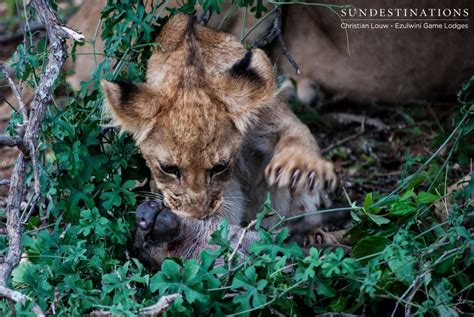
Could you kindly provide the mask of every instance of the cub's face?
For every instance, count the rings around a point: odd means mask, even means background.
[[[223,195],[238,157],[242,141],[249,128],[258,123],[262,108],[270,103],[275,92],[273,70],[268,59],[260,49],[248,51],[233,37],[195,24],[193,18],[179,15],[172,18],[164,28],[158,40],[161,46],[151,57],[148,66],[146,83],[133,84],[102,82],[107,108],[111,115],[112,122],[133,135],[152,172],[158,187],[164,195],[164,204],[180,216],[202,219],[219,211],[224,202]]]
[[[215,213],[222,207],[224,190],[231,177],[234,164],[239,154],[242,137],[232,121],[218,105],[204,103],[210,101],[202,95],[191,104],[181,107],[177,111],[172,110],[156,120],[155,126],[146,139],[139,144],[141,150],[153,175],[158,187],[164,195],[164,203],[174,212],[180,216],[198,218],[204,218]]]

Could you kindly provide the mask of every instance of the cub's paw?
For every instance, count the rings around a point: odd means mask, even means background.
[[[330,233],[318,227],[319,228],[314,228],[303,240],[302,245],[305,247],[315,246],[326,245],[340,245],[339,240],[338,242],[337,238]]]
[[[317,151],[305,149],[298,147],[291,147],[276,153],[265,169],[265,174],[267,182],[269,186],[275,186],[279,188],[288,187],[294,193],[311,193],[322,190],[331,191],[335,189],[336,183],[336,176],[334,172],[334,168],[332,163],[324,160]]]
[[[345,230],[338,231],[332,232],[328,232],[320,228],[315,228],[307,235],[306,235],[301,244],[303,248],[308,249],[312,247],[324,249],[330,249],[335,250],[339,248],[343,250],[346,255],[350,255],[352,249],[349,245],[345,244],[347,239],[343,237],[347,231]]]

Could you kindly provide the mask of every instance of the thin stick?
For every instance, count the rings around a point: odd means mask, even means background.
[[[228,270],[227,278],[229,282],[230,281],[232,276],[233,271],[232,266],[232,262],[234,258],[242,246],[245,236],[250,229],[256,224],[257,220],[255,219],[254,219],[244,228],[238,240],[238,243],[229,257],[227,262]]]
[[[23,154],[27,157],[29,156],[29,152],[24,143],[22,138],[15,136],[15,137],[4,135],[0,135],[0,146],[17,147],[18,147]]]
[[[255,219],[254,219],[244,228],[238,241],[237,245],[234,249],[228,260],[229,265],[230,264],[237,253],[242,246],[244,238],[247,232],[255,225],[257,220]]]
[[[204,26],[207,25],[208,22],[212,16],[212,10],[210,9],[206,9],[198,18],[198,23]]]
[[[159,316],[169,308],[173,302],[179,298],[181,298],[181,295],[177,294],[172,294],[164,296],[163,296],[159,299],[157,303],[151,306],[146,307],[141,310],[140,313],[147,315]]]
[[[0,44],[4,44],[21,39],[27,31],[23,28],[18,28],[18,29],[14,31],[11,33],[3,35],[0,35]],[[42,31],[44,30],[44,26],[39,23],[32,22],[30,26],[29,25],[30,32]]]
[[[335,148],[336,148],[346,143],[359,137],[365,133],[365,120],[364,120],[361,125],[361,130],[357,133],[348,137],[345,138],[329,146],[321,151],[321,154],[324,154]]]
[[[23,120],[24,120],[23,124],[27,124],[28,120],[28,113],[22,97],[21,95],[21,91],[14,82],[5,68],[4,64],[0,64],[0,71],[7,80],[10,87],[14,95],[18,102],[20,111],[23,116]]]
[[[282,38],[281,21],[282,12],[280,6],[275,7],[275,14],[274,23],[273,27],[268,34],[263,37],[263,38],[256,41],[252,44],[252,47],[262,47],[267,45],[271,43],[275,39],[276,39],[280,47],[282,54],[284,55],[295,70],[297,74],[300,74],[299,66],[293,58],[289,53],[284,43],[283,36]],[[243,36],[240,37],[243,38]]]

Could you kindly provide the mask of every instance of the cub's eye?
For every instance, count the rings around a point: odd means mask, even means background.
[[[219,174],[223,172],[228,169],[229,164],[227,163],[222,163],[220,164],[214,165],[210,171],[211,176],[213,176]]]
[[[169,174],[174,175],[178,178],[180,177],[180,171],[178,167],[173,165],[168,165],[161,163],[159,163],[159,166],[161,170],[165,173]]]

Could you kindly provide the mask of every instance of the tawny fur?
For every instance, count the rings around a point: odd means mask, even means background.
[[[164,195],[164,202],[174,213],[185,218],[204,219],[214,215],[225,217],[235,224],[253,219],[264,203],[267,192],[271,192],[272,206],[280,215],[288,216],[316,210],[320,193],[326,185],[330,189],[335,187],[335,177],[332,164],[321,157],[317,143],[307,127],[298,120],[279,97],[273,67],[263,51],[254,48],[249,54],[239,41],[231,35],[195,24],[190,16],[178,15],[168,21],[157,41],[160,45],[149,60],[146,83],[131,85],[124,85],[104,81],[102,85],[113,121],[125,131],[132,133],[151,170],[157,185]],[[308,216],[299,220],[297,225],[290,227],[290,233],[299,233],[321,223],[318,216]],[[218,165],[228,165],[227,169],[215,174],[211,171]],[[179,175],[167,172],[165,166],[178,167]],[[265,220],[267,225],[271,225],[278,217]]]

